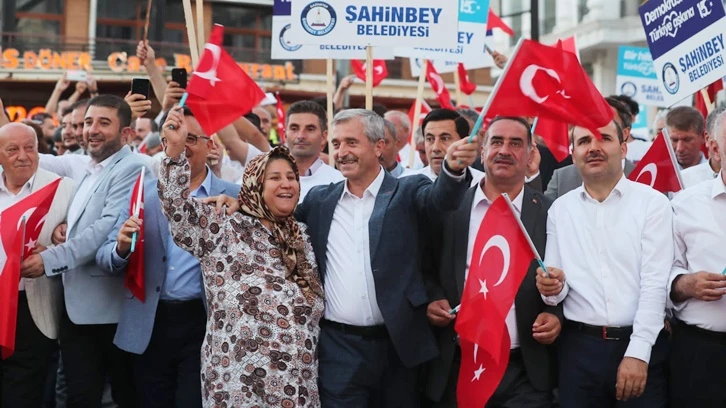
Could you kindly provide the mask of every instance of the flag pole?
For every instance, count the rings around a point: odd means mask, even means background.
[[[199,49],[197,45],[196,37],[195,33],[193,17],[192,13],[191,0],[182,0],[188,39],[190,47],[190,55],[192,62],[192,67],[197,67],[199,59]]]
[[[145,22],[143,38],[143,39],[145,43],[148,39],[148,32],[150,21],[150,17],[152,4],[152,0],[148,0],[147,3],[146,15]]]
[[[510,198],[507,193],[503,193],[502,196],[505,200],[508,206],[517,222],[531,249],[534,254],[535,258],[539,265],[547,276],[549,278],[549,274],[546,267],[533,242],[521,220],[520,215],[516,210]],[[523,190],[520,194],[524,194]]]
[[[489,96],[485,105],[482,110],[473,127],[471,133],[469,137],[469,142],[471,143],[473,138],[479,131],[482,125],[483,120],[487,113],[501,84],[502,80],[506,75],[511,65],[509,63],[505,65],[502,73],[497,80],[492,91]],[[522,44],[523,44],[524,38],[520,38],[518,42],[513,51],[510,61],[514,59]]]
[[[373,106],[373,98],[372,94],[373,88],[373,47],[369,45],[366,48],[366,79],[365,108],[368,110],[372,110]]]
[[[133,216],[137,218],[139,217],[140,211],[141,200],[143,199],[143,190],[144,176],[145,168],[142,166],[140,176],[140,184],[135,202],[134,208],[134,212]],[[136,231],[132,235],[131,250],[131,254],[135,250],[137,235]]]
[[[24,215],[22,218],[22,234],[21,241],[23,246],[20,255],[21,259],[20,260],[21,264],[24,260],[25,247],[26,229],[26,218]]]
[[[413,170],[414,164],[414,154],[416,154],[416,150],[415,133],[418,127],[419,119],[422,107],[423,94],[428,64],[428,60],[424,59],[422,61],[422,69],[420,73],[414,107],[414,112],[413,123],[411,123],[410,150],[408,161],[408,167]]]
[[[663,137],[673,166],[674,167],[681,190],[685,189],[684,188],[684,184],[682,180],[680,169],[679,165],[678,165],[674,150],[672,145],[670,141],[670,137],[668,131],[665,126],[662,130],[661,136]]]
[[[707,90],[707,88],[702,88],[700,91],[701,95],[703,98],[707,109],[707,113],[710,114],[714,109],[714,107]]]
[[[196,17],[197,21],[196,26],[197,34],[196,38],[199,52],[199,56],[203,55],[203,51],[205,43],[204,26],[204,19],[203,0],[195,0],[196,6]]]
[[[460,106],[462,103],[462,97],[461,84],[460,80],[461,81],[459,73],[457,68],[453,73],[454,80],[456,92],[455,94],[456,98],[456,107]]]
[[[329,164],[331,167],[335,167],[335,163],[332,140],[333,136],[332,125],[334,115],[333,96],[334,81],[333,74],[333,60],[329,57],[326,61],[327,89],[327,106],[328,140],[328,148]]]

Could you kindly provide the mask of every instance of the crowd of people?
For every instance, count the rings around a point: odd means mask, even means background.
[[[142,95],[104,95],[94,80],[77,84],[69,100],[60,99],[72,84],[61,77],[49,100],[46,113],[16,124],[0,114],[0,211],[59,178],[63,178],[33,254],[21,263],[15,354],[0,362],[0,407],[341,407],[455,407],[462,355],[454,325],[480,225],[492,203],[506,192],[548,270],[544,271],[533,259],[505,321],[512,344],[506,373],[486,407],[723,407],[726,324],[719,316],[726,290],[726,255],[718,255],[716,243],[726,238],[726,179],[720,167],[726,156],[726,113],[718,108],[706,119],[692,107],[676,107],[657,116],[653,131],[667,130],[687,189],[669,196],[626,178],[650,144],[630,134],[638,106],[625,96],[607,97],[614,119],[598,132],[574,126],[569,131],[571,156],[559,163],[532,129],[533,117],[497,117],[470,139],[477,111],[433,109],[418,127],[400,110],[337,108],[330,130],[324,105],[318,100],[294,102],[285,113],[285,144],[274,134],[275,110],[263,105],[213,135],[206,135],[190,108],[177,106],[184,90],[155,65],[154,50],[142,41],[137,50],[163,110],[156,118],[147,117],[153,103]],[[144,293],[141,298],[124,285],[134,246],[143,246]],[[145,172],[143,219],[130,212],[131,191],[140,172]],[[416,152],[408,143],[414,133]],[[144,240],[134,241],[143,227]]]

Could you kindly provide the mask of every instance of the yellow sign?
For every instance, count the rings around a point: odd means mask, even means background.
[[[21,54],[17,49],[9,48],[2,50],[0,47],[0,69],[11,70],[17,69],[36,70],[76,70],[91,69],[92,56],[86,52],[58,52],[48,49],[42,49],[37,52],[27,51]],[[288,82],[298,80],[292,62],[286,62],[282,64],[271,64],[242,62],[237,64],[253,79],[274,82]],[[122,52],[113,52],[107,58],[108,68],[115,73],[122,73],[126,72],[133,73],[142,71],[142,64],[138,57]],[[174,54],[174,67],[185,68],[190,74],[193,69],[190,56],[186,54]],[[155,63],[162,68],[166,68],[168,64],[164,58],[157,58]]]

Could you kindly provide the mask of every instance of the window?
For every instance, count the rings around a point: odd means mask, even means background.
[[[217,23],[225,26],[223,45],[234,58],[240,60],[254,60],[258,62],[270,62],[272,14],[272,7],[258,7],[246,5],[240,5],[221,3],[212,3],[212,18]]]
[[[63,16],[65,0],[15,0],[15,18],[13,31],[19,33],[23,47],[32,48],[36,48],[47,46],[50,38],[54,38],[64,33],[63,20]]]

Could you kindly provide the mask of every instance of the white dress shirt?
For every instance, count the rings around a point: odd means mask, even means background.
[[[429,165],[418,170],[406,169],[400,177],[405,177],[413,175],[420,174],[424,175],[429,178],[434,183],[438,177]],[[476,169],[469,167],[472,177],[472,181],[470,186],[474,186],[479,184],[485,173]],[[443,163],[442,168],[443,170]]]
[[[60,176],[70,178],[80,184],[87,172],[87,166],[91,161],[91,157],[87,155],[77,154],[55,156],[48,154],[39,154],[39,167],[45,170],[55,173]]]
[[[720,245],[726,241],[726,188],[721,177],[704,182],[681,192],[672,201],[673,213],[673,234],[675,242],[675,257],[668,286],[668,295],[672,288],[673,280],[679,275],[704,271],[721,274],[726,266],[726,253]],[[716,301],[704,301],[693,298],[673,305],[675,316],[687,324],[713,331],[726,332],[726,319],[723,314],[726,309],[726,297]]]
[[[326,185],[339,182],[345,179],[341,172],[325,163],[324,161],[318,158],[308,170],[305,174],[300,174],[300,194],[299,201],[301,204],[307,194],[313,187],[321,185]]]
[[[480,226],[489,208],[494,203],[486,197],[481,187],[476,190],[473,201],[470,215],[468,240],[465,277],[468,277],[473,248]],[[519,348],[519,335],[517,327],[515,304],[513,303],[505,320],[509,334],[511,343],[510,349],[514,349]],[[519,193],[511,202],[520,215],[523,199],[523,187]]]
[[[595,201],[582,186],[558,198],[549,210],[547,228],[546,265],[562,269],[567,280],[560,294],[552,297],[542,297],[546,304],[554,305],[564,300],[564,315],[569,320],[597,326],[634,326],[625,356],[649,362],[652,347],[664,324],[666,301],[666,287],[673,257],[673,245],[671,227],[672,213],[668,199],[662,194],[648,186],[628,180],[623,177],[603,202]]]
[[[692,187],[704,181],[713,180],[719,174],[712,169],[710,161],[709,160],[681,171],[681,177],[684,185],[684,189],[687,188]]]
[[[398,154],[400,159],[400,163],[405,167],[408,168],[409,160],[409,155],[412,153],[414,156],[414,164],[413,169],[420,169],[424,167],[424,165],[418,153],[416,150],[412,150],[410,144],[407,144],[399,150]]]
[[[12,193],[7,189],[4,178],[5,177],[4,172],[0,172],[0,212],[10,207],[31,194],[35,177],[34,175],[23,185],[17,194]],[[3,262],[7,259],[5,250],[2,247],[2,255],[0,258]],[[24,291],[25,289],[22,277],[19,284],[19,290]],[[22,237],[18,237],[19,240]]]
[[[326,299],[325,318],[331,321],[358,326],[367,326],[382,325],[384,320],[378,305],[371,265],[369,234],[369,220],[374,208],[376,197],[384,180],[385,172],[382,167],[377,177],[359,198],[352,194],[345,183],[344,189],[334,212],[328,237],[326,259],[325,295]]]
[[[98,164],[93,160],[88,163],[85,169],[87,176],[81,180],[74,196],[68,210],[67,221],[67,231],[70,232],[73,226],[79,217],[83,208],[82,207],[96,182],[99,178],[102,171],[112,162],[119,152],[117,152]]]

